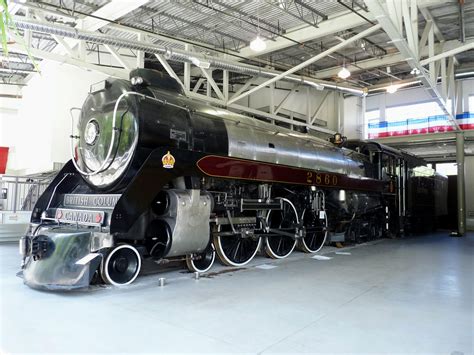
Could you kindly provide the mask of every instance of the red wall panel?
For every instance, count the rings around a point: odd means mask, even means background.
[[[8,154],[9,148],[7,147],[0,147],[0,174],[4,174],[6,170],[7,162],[8,158]]]

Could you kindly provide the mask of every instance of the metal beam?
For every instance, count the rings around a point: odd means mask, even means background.
[[[35,48],[29,48],[29,52],[35,57],[68,64],[77,66],[86,69],[92,70],[103,73],[110,76],[123,79],[128,79],[128,71],[121,69],[115,69],[94,64],[89,63],[76,58],[71,57],[66,55],[61,55],[45,51],[39,50]],[[16,51],[27,54],[26,50],[22,45],[14,44],[9,46],[11,48]]]
[[[252,93],[257,91],[266,86],[277,81],[302,69],[309,65],[334,52],[343,48],[351,43],[379,30],[382,26],[378,24],[367,29],[354,36],[351,37],[341,42],[325,51],[318,54],[298,65],[290,69],[285,72],[281,73],[270,79],[235,98],[230,99],[228,102],[230,104]]]
[[[121,55],[115,49],[109,45],[105,44],[104,46],[119,63],[122,67],[123,66],[126,70],[131,71],[132,69],[129,64],[125,62]]]
[[[125,33],[136,34],[141,33],[148,36],[151,40],[164,41],[175,44],[180,45],[184,43],[204,47],[209,49],[210,48],[209,44],[199,42],[194,40],[186,39],[182,39],[177,36],[172,36],[156,33],[152,33],[148,31],[141,30],[137,28],[134,28],[111,22],[107,23],[107,29],[116,30]],[[18,5],[18,8],[22,8],[31,9],[35,11],[35,13],[41,13],[64,19],[65,21],[74,22],[78,20],[78,16],[72,16],[52,9],[47,7],[38,7],[32,3],[28,3],[22,4],[14,3],[14,5]],[[42,6],[50,6],[50,4],[43,3]],[[228,50],[229,52],[236,53],[236,52]]]
[[[145,52],[142,50],[138,50],[136,56],[136,67],[139,68],[144,68],[144,62]],[[142,33],[138,33],[137,36],[137,41],[140,42],[141,42],[145,41],[146,37],[146,35]]]
[[[430,21],[426,21],[426,22],[421,38],[419,42],[418,49],[418,58],[421,58],[422,54],[424,51],[427,45],[428,37],[433,25],[433,21],[429,20]]]
[[[312,116],[310,122],[310,124],[313,124],[317,118],[317,117],[321,110],[329,94],[329,91],[326,91],[325,94],[322,99]]]
[[[313,121],[312,123],[311,109],[311,103],[312,105],[311,94],[309,88],[307,88],[307,97],[306,122],[311,125],[315,122]]]
[[[184,65],[184,77],[183,79],[184,83],[185,91],[188,92],[191,90],[190,84],[191,80],[191,63],[187,62],[185,62]],[[192,50],[192,46],[188,44],[185,44],[185,50],[190,51]]]
[[[51,37],[72,57],[77,57],[79,53],[74,52],[73,48],[71,48],[70,44],[62,37],[52,34]],[[27,8],[27,13],[31,12],[30,11],[34,13],[34,15],[36,18],[45,22],[47,21],[43,14],[35,11],[34,12],[31,9]],[[27,40],[27,44],[30,48],[31,46],[31,40],[28,42]],[[25,31],[25,35],[29,32],[31,36],[31,31]]]
[[[335,131],[327,129],[320,127],[313,126],[307,123],[289,119],[273,114],[266,113],[262,111],[237,104],[233,104],[228,107],[235,109],[241,110],[255,115],[272,119],[278,121],[299,126],[307,127],[307,128],[333,135]]]
[[[192,91],[192,93],[197,93],[201,87],[202,85],[205,81],[205,79],[203,78],[199,78]]]
[[[260,110],[237,104],[232,104],[228,106],[228,108],[249,113],[255,116],[267,118],[276,121],[283,122],[288,124],[307,128],[312,130],[317,131],[331,135],[335,134],[335,131],[321,127],[315,126],[304,122],[288,119],[284,117],[266,112]],[[226,103],[220,99],[214,98],[210,98],[204,95],[191,92],[189,96],[196,99],[214,103],[218,105],[222,105]]]
[[[295,45],[295,41],[302,43],[324,37],[342,31],[360,26],[366,24],[365,20],[353,13],[352,13],[332,18],[322,22],[319,24],[317,29],[312,26],[307,26],[303,28],[288,30],[285,36],[286,38],[279,37],[274,41],[266,41],[266,48],[264,51],[258,52],[253,51],[250,47],[245,47],[240,50],[240,54],[241,56],[250,58],[281,50]],[[368,13],[369,18],[372,19],[374,18]]]
[[[440,43],[445,41],[445,39],[441,31],[437,25],[435,20],[426,6],[420,6],[420,3],[422,3],[422,0],[418,0],[418,8],[421,13],[425,19],[427,21],[431,21],[433,24],[433,28],[434,34]],[[459,66],[459,63],[456,58],[455,60],[455,64]],[[454,2],[456,0],[454,0],[450,2]],[[447,3],[449,2],[448,0]]]
[[[357,67],[347,63],[346,66],[352,73],[354,73],[375,68],[390,66],[398,63],[404,61],[404,57],[399,53],[392,53],[380,58],[372,58],[360,61],[357,62]],[[458,47],[461,43],[457,40],[451,40],[443,43],[435,43],[433,40],[433,53]],[[337,75],[341,68],[340,66],[335,66],[330,68],[325,69],[315,72],[314,76],[322,79],[331,77]],[[420,56],[425,57],[429,56],[429,50],[428,46],[422,46],[420,40]],[[466,43],[474,43],[474,39],[472,37],[466,40]],[[432,33],[432,28],[428,31]]]
[[[296,85],[293,86],[293,87],[277,106],[274,111],[275,114],[278,114],[279,112],[290,97],[292,97],[294,93],[295,93],[299,86],[298,84]]]
[[[112,1],[93,12],[90,16],[77,20],[76,28],[88,31],[94,32],[107,25],[111,22],[120,18],[148,2],[150,0],[135,0],[133,1]],[[71,38],[65,38],[64,43],[68,45],[72,50],[79,44],[79,51],[78,55],[81,60],[85,60],[85,48],[83,41],[79,41]],[[55,48],[53,51],[55,53],[64,54]]]
[[[446,101],[437,89],[436,82],[432,80],[429,73],[419,62],[417,53],[414,53],[410,48],[406,40],[398,30],[396,25],[392,22],[386,9],[384,8],[381,0],[365,0],[366,5],[387,34],[400,52],[406,61],[413,69],[417,69],[420,73],[419,78],[430,94],[435,100],[446,115],[456,130],[460,129],[458,124],[452,114],[450,109],[447,105]]]
[[[223,91],[224,99],[226,102],[229,98],[229,71],[225,70],[223,70]]]
[[[426,21],[431,21],[433,24],[434,34],[438,40],[439,42],[445,41],[445,39],[441,31],[437,25],[435,20],[428,9],[428,8],[419,7],[419,9]]]
[[[173,69],[162,55],[159,54],[155,54],[160,63],[166,71],[168,74],[170,76],[176,80],[178,82],[185,92],[187,91],[185,86]]]
[[[153,44],[149,42],[123,39],[103,34],[71,28],[67,26],[31,20],[27,20],[21,17],[15,17],[14,20],[18,28],[26,30],[30,29],[36,32],[52,34],[57,34],[62,36],[79,40],[83,43],[86,41],[94,43],[107,44],[137,51],[146,51],[150,53],[165,55],[168,60],[182,62],[194,62],[199,61],[208,65],[215,69],[227,70],[252,76],[273,77],[278,76],[280,72],[271,69],[263,68],[222,59],[184,51],[177,49],[170,49],[168,46]],[[285,81],[298,82],[310,86],[319,88],[323,87],[328,89],[341,91],[356,95],[364,95],[366,90],[363,88],[300,76],[294,75],[285,75]]]
[[[202,73],[206,78],[207,79],[207,83],[211,86],[214,91],[221,100],[225,100],[225,98],[222,92],[212,77],[211,73],[207,70],[203,68],[200,68]]]
[[[420,64],[424,66],[425,65],[447,57],[453,56],[459,53],[473,49],[474,49],[474,41],[470,41],[469,44],[466,40],[466,44],[464,44],[450,50],[443,51],[442,53],[438,54],[421,61]]]
[[[241,86],[238,90],[232,97],[233,98],[237,97],[246,90],[253,84],[257,81],[258,78],[257,77],[253,77],[249,79],[245,84]]]

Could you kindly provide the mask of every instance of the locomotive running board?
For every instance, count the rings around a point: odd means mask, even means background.
[[[276,210],[282,210],[283,206],[283,200],[276,200],[256,199],[240,199],[240,208],[241,212],[247,211]]]
[[[230,221],[228,217],[218,217],[211,219],[210,222],[214,222],[218,225],[227,225],[232,224],[236,225],[247,224],[256,224],[257,222],[257,218],[255,217],[232,217]]]

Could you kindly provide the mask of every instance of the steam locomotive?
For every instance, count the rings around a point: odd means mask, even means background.
[[[89,285],[92,279],[101,278],[105,283],[118,286],[132,283],[140,272],[143,260],[167,261],[184,260],[191,271],[204,273],[211,267],[217,254],[222,263],[233,267],[246,265],[260,250],[271,258],[285,258],[297,248],[304,252],[315,253],[327,242],[329,232],[332,241],[370,239],[401,233],[408,223],[413,202],[407,196],[414,167],[425,163],[416,157],[373,142],[336,140],[331,142],[186,98],[176,80],[152,70],[138,69],[131,72],[129,80],[109,79],[93,86],[73,126],[71,150],[72,157],[41,196],[33,210],[29,232],[20,241],[24,282],[32,288],[72,289]]]

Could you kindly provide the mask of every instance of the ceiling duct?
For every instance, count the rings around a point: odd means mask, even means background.
[[[162,55],[168,60],[177,62],[196,63],[196,62],[209,64],[210,68],[245,74],[251,76],[267,77],[272,78],[282,73],[269,69],[265,69],[254,66],[228,61],[213,57],[202,56],[196,53],[188,52],[150,43],[141,43],[137,41],[124,39],[97,32],[90,32],[62,25],[41,22],[17,16],[13,18],[17,28],[25,30],[81,40],[89,42],[135,50]],[[281,80],[302,84],[320,89],[324,88],[359,96],[364,96],[368,91],[364,88],[358,88],[295,75],[288,75]]]

